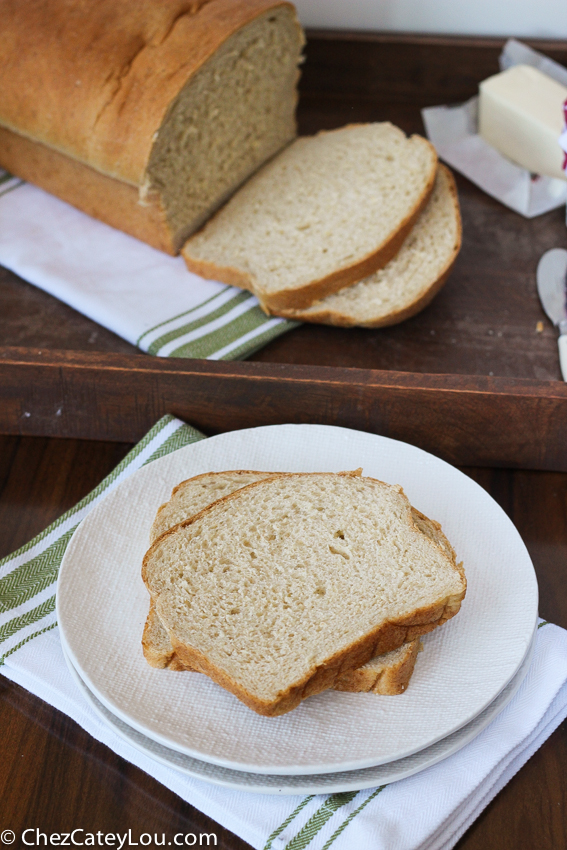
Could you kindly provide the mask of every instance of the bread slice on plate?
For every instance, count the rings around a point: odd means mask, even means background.
[[[150,531],[150,543],[154,542],[159,536],[177,524],[188,519],[213,502],[251,483],[270,477],[274,473],[242,470],[231,470],[227,471],[204,473],[182,482],[173,489],[170,500],[159,507]]]
[[[334,686],[335,690],[351,692],[371,692],[382,695],[398,695],[406,690],[412,675],[421,642],[417,638],[397,649],[373,659],[361,668],[344,674]],[[200,672],[192,668],[185,666],[177,656],[167,632],[156,613],[154,605],[152,601],[145,625],[142,642],[145,658],[151,666],[162,669],[166,668],[173,671]]]
[[[296,140],[252,177],[209,222],[188,240],[181,251],[191,272],[247,289],[255,293],[265,311],[272,314],[287,308],[299,309],[362,279],[385,265],[398,251],[428,199],[434,184],[437,162],[435,148],[419,135],[407,138],[401,130],[389,123],[354,125]]]
[[[452,268],[461,246],[461,220],[457,192],[453,176],[445,166],[439,164],[435,185],[430,199],[396,256],[383,268],[356,284],[327,297],[304,309],[286,309],[279,311],[282,316],[305,321],[347,327],[356,326],[374,328],[396,324],[414,315],[426,307],[443,286]]]
[[[189,518],[214,501],[250,483],[269,477],[275,473],[234,470],[230,471],[204,473],[182,482],[173,489],[170,500],[159,508],[150,533],[150,542],[154,542],[160,535],[175,525]],[[415,640],[403,645],[399,649],[373,659],[363,667],[345,674],[334,687],[338,690],[360,692],[369,691],[383,695],[396,695],[405,691],[414,669],[419,641]],[[143,653],[150,666],[178,671],[193,669],[187,667],[178,659],[168,634],[160,620],[151,601],[142,639]],[[412,518],[421,531],[429,536],[456,562],[456,555],[438,523],[428,518],[412,507]]]
[[[295,708],[306,697],[332,687],[342,675],[444,623],[458,611],[466,589],[464,573],[431,537],[423,533],[414,521],[411,506],[401,488],[354,474],[282,474],[243,487],[166,532],[154,542],[144,557],[142,575],[180,662],[205,673],[260,714],[275,716]]]

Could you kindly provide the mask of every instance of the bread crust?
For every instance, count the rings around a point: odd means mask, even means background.
[[[380,669],[368,667],[358,668],[342,675],[334,685],[334,690],[354,693],[367,692],[383,695],[399,695],[406,690],[412,675],[420,645],[420,640],[415,640],[401,647],[405,650],[402,658],[394,665],[386,664]],[[168,647],[155,638],[156,619],[164,632],[167,633],[158,616],[152,599],[143,632],[142,642],[144,657],[150,666],[161,669],[166,669],[176,672],[201,672],[193,667],[184,665],[177,655],[170,640]]]
[[[153,601],[151,599],[149,612],[144,625],[142,640],[143,653],[146,660],[150,666],[160,669],[168,669],[174,671],[186,671],[192,669],[183,665],[177,656],[173,646],[168,647],[167,650],[162,647],[156,646],[155,633],[155,619],[157,615]]]
[[[235,32],[266,11],[284,6],[293,9],[288,0],[136,0],[100,0],[87,6],[80,0],[3,0],[0,39],[0,124],[88,165],[102,173],[134,185],[142,186],[154,139],[172,102],[190,79]],[[38,96],[22,98],[22,92],[35,92]]]
[[[8,171],[64,200],[81,211],[107,224],[123,231],[160,250],[172,255],[177,254],[180,246],[174,243],[159,196],[155,195],[150,202],[141,205],[138,188],[125,182],[103,174],[90,167],[43,144],[34,141],[0,126],[0,164]]]
[[[179,659],[183,664],[204,673],[224,688],[231,692],[250,708],[263,716],[276,717],[293,710],[306,698],[334,687],[344,674],[367,663],[374,657],[390,651],[433,630],[444,623],[458,612],[464,593],[462,595],[449,597],[443,603],[430,606],[423,606],[407,618],[385,623],[338,653],[323,664],[313,667],[301,681],[278,695],[275,700],[266,701],[252,695],[227,673],[210,662],[200,651],[182,644],[171,635],[172,644]],[[159,615],[159,600],[156,607]]]
[[[452,253],[441,272],[428,288],[403,309],[391,313],[378,319],[358,322],[340,312],[323,306],[317,313],[307,314],[302,313],[301,309],[280,309],[277,314],[282,317],[313,323],[329,325],[340,327],[360,327],[372,329],[395,325],[412,317],[425,309],[443,287],[451,272],[456,260],[462,244],[462,223],[456,185],[452,172],[443,164],[439,164],[439,168],[446,174],[454,206],[457,223],[457,233]],[[405,238],[410,235],[408,230]]]
[[[161,536],[164,532],[160,530],[156,531],[156,525],[159,525],[158,520],[163,512],[170,504],[179,491],[184,488],[186,484],[193,484],[204,478],[210,477],[211,473],[207,472],[183,481],[174,488],[168,501],[159,506],[150,531],[150,543],[153,543],[157,537]],[[271,473],[249,470],[227,470],[219,474],[234,476],[236,477],[246,475],[258,475],[267,478],[273,477],[275,473]]]
[[[297,310],[309,307],[317,301],[361,280],[385,266],[398,252],[417,219],[427,204],[434,187],[436,171],[434,166],[422,194],[396,231],[377,248],[355,263],[337,270],[299,289],[281,290],[275,293],[262,293],[255,288],[252,276],[240,269],[229,266],[220,266],[214,263],[192,257],[187,248],[181,252],[189,270],[203,277],[216,280],[245,289],[256,295],[263,311],[268,315],[285,315],[285,309]],[[428,140],[422,139],[430,148],[437,164],[437,152]],[[317,136],[324,135],[334,131],[320,131]],[[353,127],[358,125],[352,124],[346,127]]]
[[[314,665],[302,679],[281,692],[273,700],[264,700],[248,692],[242,685],[226,672],[213,663],[197,649],[182,643],[170,631],[170,639],[176,655],[182,665],[204,673],[224,688],[231,692],[256,713],[271,717],[279,716],[296,708],[303,699],[333,687],[344,674],[364,665],[374,657],[398,648],[403,644],[428,633],[444,623],[458,612],[466,592],[466,580],[462,566],[454,563],[447,553],[443,553],[462,579],[463,589],[461,593],[453,594],[393,620],[383,622],[362,637],[343,648],[320,665]],[[250,484],[230,494],[207,506],[203,510],[165,532],[152,544],[144,557],[142,567],[142,578],[155,604],[158,615],[163,622],[159,596],[153,593],[147,571],[148,562],[155,548],[167,537],[174,534],[178,529],[190,526],[220,505],[241,497],[242,493],[265,485],[265,479]],[[273,478],[299,476],[303,473],[280,473]],[[339,474],[359,477],[360,471]],[[318,473],[331,476],[336,473]],[[414,528],[419,529],[412,517]],[[403,494],[403,489],[399,486],[398,491]]]
[[[357,693],[370,692],[381,695],[398,695],[404,692],[407,688],[415,667],[416,659],[421,647],[421,642],[417,639],[405,645],[406,650],[400,662],[393,667],[386,666],[380,671],[367,666],[351,671],[340,677],[334,686],[334,690]]]
[[[166,218],[161,190],[150,187],[148,168],[158,133],[182,90],[230,37],[262,15],[283,8],[292,10],[299,34],[301,30],[292,5],[286,0],[101,0],[88,5],[80,0],[3,0],[0,34],[0,167],[48,191],[94,217],[168,253],[176,255],[187,236],[187,228],[173,232]],[[216,197],[205,215],[210,215],[238,185],[227,185],[224,197]],[[187,224],[194,229],[202,223],[203,216]]]

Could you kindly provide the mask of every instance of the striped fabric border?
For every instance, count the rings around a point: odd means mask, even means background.
[[[268,316],[263,313],[255,296],[234,287],[226,286],[216,295],[194,308],[157,325],[144,332],[136,341],[136,345],[147,353],[161,357],[194,358],[214,360],[233,360],[244,359],[287,331],[299,326],[299,322]],[[0,198],[25,182],[0,169]]]
[[[140,336],[135,343],[143,350],[157,356],[187,357],[216,360],[231,360],[244,358],[273,339],[301,323],[267,316],[263,313],[255,296],[234,287],[226,286],[221,291],[198,306],[150,329]]]
[[[74,531],[82,519],[119,483],[142,466],[179,448],[204,438],[197,430],[170,415],[162,418],[107,477],[88,495],[27,544],[8,557],[0,560],[0,665],[23,644],[56,625],[55,604],[56,581],[63,556]]]
[[[382,785],[377,788],[365,791],[355,791],[331,794],[322,800],[320,796],[311,795],[305,798],[270,835],[263,850],[300,850],[316,845],[321,850],[328,850],[360,812],[379,794],[388,786]]]

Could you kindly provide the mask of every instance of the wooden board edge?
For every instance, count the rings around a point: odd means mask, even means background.
[[[243,362],[219,362],[156,358],[148,356],[0,347],[0,433],[135,442],[165,413],[173,414],[208,433],[286,422],[331,424],[385,435],[417,445],[457,465],[502,466],[567,471],[567,385],[559,381],[545,382],[482,376],[438,375],[341,368]]]

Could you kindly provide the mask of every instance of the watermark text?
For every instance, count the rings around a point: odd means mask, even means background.
[[[104,832],[100,831],[92,832],[79,828],[75,829],[70,832],[46,832],[36,828],[29,828],[22,831],[21,836],[21,845],[28,847],[109,847],[119,849],[135,847],[217,847],[217,837],[215,833],[176,833],[169,836],[165,833],[144,833],[138,834],[130,829],[124,833]],[[0,830],[0,845],[13,845],[16,840],[16,835],[11,829]]]

